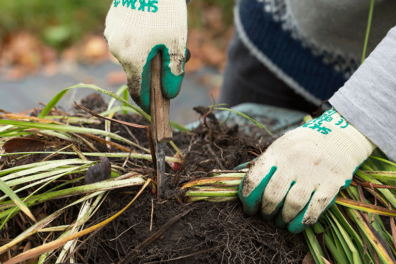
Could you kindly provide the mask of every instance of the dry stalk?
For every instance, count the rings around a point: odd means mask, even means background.
[[[111,118],[104,117],[99,115],[79,104],[75,102],[75,105],[81,109],[92,115],[101,119],[103,119],[114,122],[124,125],[137,128],[145,129],[147,132],[148,139],[154,168],[156,169],[156,159],[153,141],[152,140],[152,136],[150,126],[139,125],[123,121],[116,120]]]

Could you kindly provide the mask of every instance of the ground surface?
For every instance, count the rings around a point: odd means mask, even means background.
[[[301,263],[303,256],[303,239],[276,228],[269,222],[264,221],[258,216],[248,217],[244,215],[241,203],[237,200],[228,202],[216,203],[203,202],[187,203],[184,196],[184,191],[180,189],[182,184],[206,176],[214,169],[232,170],[235,166],[253,159],[266,150],[273,140],[265,131],[251,127],[249,136],[241,132],[245,128],[240,128],[236,125],[221,124],[209,114],[204,123],[188,133],[174,132],[173,140],[184,155],[184,163],[176,173],[170,166],[166,166],[166,184],[165,199],[158,201],[151,185],[143,192],[127,211],[99,231],[80,238],[80,246],[75,254],[78,262],[94,264],[125,263]],[[124,208],[140,190],[140,186],[112,190],[91,220],[86,224],[85,228],[103,221]],[[112,122],[111,131],[145,148],[149,147],[146,130],[131,128]],[[40,220],[79,198],[79,195],[67,198],[48,201],[31,207],[32,211]],[[148,178],[156,179],[156,173],[151,162],[145,160],[129,159],[125,166],[126,172],[135,171]],[[7,239],[4,243],[17,236],[32,225],[20,214],[11,219],[7,230]],[[97,113],[104,111],[108,107],[99,94],[93,94],[81,101],[82,105]],[[52,222],[52,226],[70,225],[78,217],[79,207],[71,207]],[[47,234],[38,234],[27,239],[33,248],[57,239],[59,232]],[[52,150],[68,146],[70,142],[43,136],[38,139],[46,145],[45,149]],[[127,115],[115,114],[114,119],[147,126],[149,122],[138,115]],[[66,181],[84,176],[80,172],[50,183],[43,191],[51,189]],[[96,140],[92,142],[99,152],[120,152],[115,148],[107,149],[106,144]],[[49,155],[39,155],[17,162],[38,162]],[[11,256],[19,255],[27,242],[25,240],[22,245],[11,252]],[[112,164],[122,166],[126,159],[109,158]],[[84,111],[75,109],[74,114],[80,116],[91,116]],[[85,126],[104,130],[104,121],[99,124]],[[176,151],[168,146],[165,153],[169,156],[174,156]],[[4,169],[18,164],[9,159]],[[90,175],[89,179],[103,176],[100,170],[94,175]],[[202,114],[206,112],[206,107],[194,107]],[[74,157],[59,155],[53,159],[69,159]],[[82,145],[78,147],[84,152],[93,151]],[[29,189],[19,195],[24,197],[34,190]],[[74,182],[73,186],[83,185],[85,181]],[[268,125],[275,125],[273,119],[268,118]],[[48,264],[55,260],[54,255],[50,255]],[[99,160],[99,157],[87,157],[92,160]],[[41,111],[35,111],[32,115],[36,115]]]
[[[174,141],[185,155],[185,164],[177,174],[168,167],[167,190],[167,200],[159,202],[151,192],[145,191],[127,211],[111,224],[105,227],[85,243],[80,252],[87,263],[117,263],[123,258],[125,263],[300,263],[303,257],[301,239],[273,227],[271,223],[263,221],[259,216],[249,217],[243,215],[242,206],[239,201],[220,203],[199,202],[192,204],[183,203],[183,193],[178,187],[180,183],[205,176],[211,169],[220,169],[212,154],[207,150],[206,145],[210,145],[226,169],[231,169],[241,163],[249,161],[265,150],[271,141],[264,135],[261,145],[257,145],[258,139],[240,133],[238,127],[217,126],[208,118],[209,128],[201,126],[188,134],[175,133]],[[135,187],[122,189],[109,195],[106,202],[96,216],[96,219],[103,219],[124,207],[141,188]],[[145,131],[131,128],[132,133],[143,147],[148,147],[147,138]],[[134,161],[127,164],[133,170],[146,168],[146,174],[155,177],[148,164]],[[136,115],[123,116],[119,115],[115,118],[134,123],[147,124],[147,121]],[[117,124],[113,124],[112,131],[119,131],[119,134],[132,140],[125,128]],[[92,103],[96,100],[92,97],[85,105],[95,111],[101,110],[100,104]],[[158,238],[150,243],[143,242],[159,230],[165,230]],[[179,184],[174,183],[175,174],[181,176]],[[153,210],[152,231],[150,229],[152,209]],[[174,154],[174,150],[167,149],[168,155]],[[166,224],[170,226],[167,230],[163,229]],[[180,219],[172,222],[177,215]],[[132,251],[137,248],[141,250]]]

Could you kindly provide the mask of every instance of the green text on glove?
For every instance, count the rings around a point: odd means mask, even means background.
[[[146,11],[146,7],[147,8],[147,12],[151,12],[155,13],[158,11],[158,7],[155,5],[158,4],[158,1],[154,0],[139,0],[140,6],[139,5],[138,11]],[[118,7],[118,6],[121,2],[122,1],[122,5],[135,10],[136,8],[136,3],[138,0],[114,0],[114,7]]]
[[[338,113],[333,109],[324,113],[320,118],[314,119],[303,125],[303,127],[312,129],[317,131],[325,135],[333,131],[329,128],[323,125],[323,122],[335,122],[335,121],[332,116],[336,113]],[[347,127],[348,127],[349,123],[344,119],[342,118],[335,123],[335,125],[336,125],[343,129]]]

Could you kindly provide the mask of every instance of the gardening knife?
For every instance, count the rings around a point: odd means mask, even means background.
[[[161,199],[164,193],[165,185],[165,151],[166,143],[172,140],[172,129],[170,125],[169,113],[170,107],[170,100],[163,97],[161,90],[161,54],[159,53],[154,58],[151,65],[152,69],[151,76],[150,99],[151,128],[153,138],[155,142],[157,178],[157,195],[158,199]]]

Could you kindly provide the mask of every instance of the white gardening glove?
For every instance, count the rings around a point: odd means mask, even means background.
[[[129,92],[134,100],[145,112],[150,113],[151,60],[156,56],[159,51],[162,55],[162,72],[161,81],[162,93],[165,98],[172,99],[178,95],[184,75],[184,69],[186,53],[187,31],[187,11],[186,0],[114,0],[107,16],[106,21],[106,28],[104,34],[109,46],[111,53],[119,60],[127,74]]]
[[[354,172],[370,155],[376,146],[342,117],[339,113],[333,109],[326,112],[320,117],[309,122],[303,126],[288,132],[277,140],[260,156],[247,173],[239,188],[238,194],[244,206],[245,213],[251,215],[256,213],[260,207],[262,215],[265,219],[271,219],[277,215],[276,222],[280,227],[288,227],[289,231],[296,234],[302,231],[307,227],[315,223],[324,211],[335,203],[335,199],[340,189],[347,187],[351,183]]]

